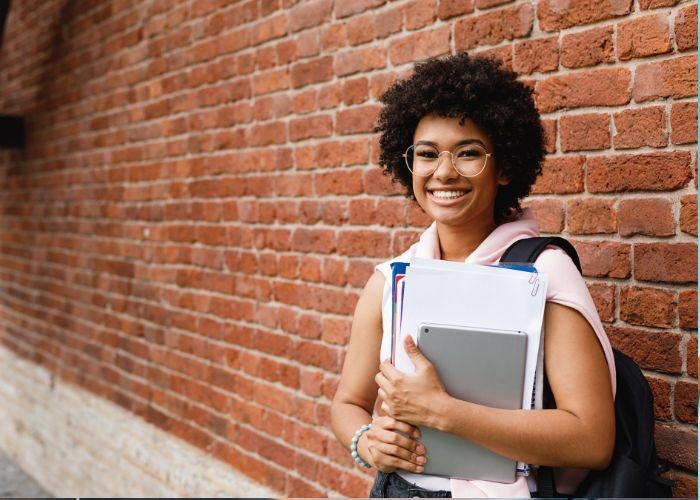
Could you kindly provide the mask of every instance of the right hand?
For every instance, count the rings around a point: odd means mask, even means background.
[[[380,416],[373,419],[371,429],[363,434],[362,439],[366,439],[366,448],[374,466],[382,472],[389,473],[399,469],[422,474],[426,459],[424,446],[419,442],[420,432],[418,428],[409,424],[399,421],[389,416]]]

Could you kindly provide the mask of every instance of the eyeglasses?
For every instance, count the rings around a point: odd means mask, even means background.
[[[421,177],[427,177],[433,174],[437,170],[443,153],[449,153],[451,157],[452,165],[459,174],[465,177],[474,177],[479,175],[483,170],[489,157],[494,155],[491,153],[487,153],[483,147],[477,144],[467,144],[458,146],[451,151],[446,150],[441,152],[434,146],[426,144],[414,144],[409,147],[403,155],[407,166],[410,172],[415,175]]]

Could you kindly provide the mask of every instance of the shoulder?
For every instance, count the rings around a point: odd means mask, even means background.
[[[548,279],[548,299],[551,300],[556,297],[562,298],[573,299],[577,301],[586,301],[589,294],[585,281],[578,269],[566,252],[557,247],[549,247],[543,251],[535,262],[535,266],[538,272],[546,275]]]

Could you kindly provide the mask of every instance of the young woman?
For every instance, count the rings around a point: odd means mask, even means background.
[[[331,408],[333,430],[342,444],[352,449],[356,463],[378,469],[371,497],[529,496],[536,486],[532,478],[521,477],[512,484],[454,480],[422,474],[426,460],[418,426],[425,426],[455,434],[497,453],[528,464],[554,466],[558,491],[571,494],[590,469],[604,468],[610,460],[614,442],[614,366],[611,349],[584,281],[568,257],[561,250],[547,249],[538,260],[535,266],[550,277],[545,311],[544,368],[556,402],[556,409],[532,410],[500,410],[461,401],[447,395],[433,367],[407,335],[403,347],[417,370],[407,375],[389,363],[391,277],[389,261],[379,265],[367,283],[357,304],[343,374]],[[379,121],[381,165],[434,221],[417,243],[395,260],[409,261],[412,256],[485,264],[497,263],[505,249],[516,239],[538,235],[537,222],[520,204],[539,175],[544,152],[542,127],[529,89],[495,61],[461,54],[419,63],[411,76],[393,85],[380,99],[384,105]]]

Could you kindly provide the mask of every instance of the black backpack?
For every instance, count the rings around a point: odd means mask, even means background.
[[[665,498],[672,497],[673,481],[660,476],[669,468],[659,464],[654,439],[654,414],[653,395],[647,381],[636,363],[618,350],[613,349],[616,370],[617,390],[615,400],[616,439],[612,458],[608,467],[600,471],[591,471],[575,493],[575,497],[601,498],[648,497]],[[517,241],[508,248],[501,259],[501,263],[534,263],[539,254],[549,245],[557,246],[565,250],[581,272],[581,265],[575,249],[566,239],[558,237],[533,237]],[[540,467],[538,473],[538,498],[561,497],[555,490],[552,467]],[[544,407],[554,407],[551,391],[545,377],[544,386]]]

